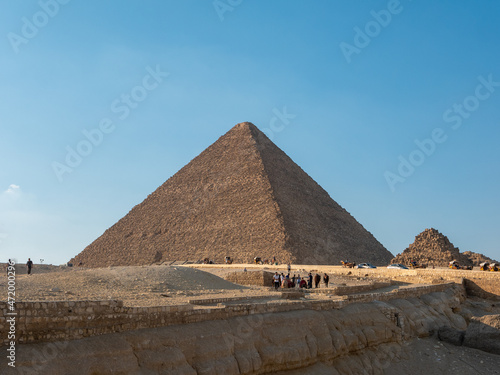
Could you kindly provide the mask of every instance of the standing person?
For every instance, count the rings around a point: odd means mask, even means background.
[[[31,271],[32,269],[33,263],[29,257],[27,264],[26,263],[27,269],[28,276],[29,275],[31,275]]]
[[[280,275],[279,277],[278,273],[277,271],[273,277],[274,282],[274,286],[276,290],[279,288],[280,284]]]
[[[321,276],[319,274],[315,274],[314,280],[315,284],[315,288],[319,288],[319,284],[321,280]]]
[[[329,275],[328,277],[327,273],[324,273],[323,280],[325,284],[325,287],[328,288],[329,279]]]
[[[301,277],[299,273],[296,280],[296,286],[299,287],[301,282]]]
[[[291,264],[289,263],[288,262],[287,267],[288,274],[290,274],[291,270]]]
[[[289,275],[286,275],[283,279],[282,283],[282,287],[284,288],[288,288],[289,286]]]
[[[308,276],[307,290],[308,289],[312,289],[312,287],[313,277],[311,271]]]

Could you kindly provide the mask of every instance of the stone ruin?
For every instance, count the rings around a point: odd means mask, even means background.
[[[452,244],[447,237],[434,228],[425,230],[415,237],[415,241],[406,248],[402,253],[397,255],[390,263],[397,263],[410,264],[410,261],[415,261],[421,265],[440,267],[448,267],[450,261],[456,260],[461,266],[478,266],[481,262],[491,260],[483,255],[469,251],[461,253],[459,249]]]
[[[473,263],[474,266],[479,266],[481,263],[486,262],[492,264],[490,263],[495,263],[500,264],[500,262],[488,257],[483,254],[470,251],[466,251],[462,253],[469,258]]]

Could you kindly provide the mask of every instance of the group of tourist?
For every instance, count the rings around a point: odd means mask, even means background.
[[[317,272],[313,278],[311,271],[306,278],[302,278],[299,273],[297,276],[294,273],[292,277],[290,277],[290,272],[286,275],[283,273],[279,274],[277,271],[273,276],[273,283],[276,290],[280,288],[304,288],[309,289],[313,288],[313,281],[315,288],[319,288],[321,277]],[[327,289],[329,280],[329,275],[325,272],[323,276],[323,281]]]

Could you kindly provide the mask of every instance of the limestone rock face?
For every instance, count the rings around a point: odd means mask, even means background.
[[[271,259],[274,255],[280,263],[311,264],[339,264],[341,259],[378,264],[387,264],[393,256],[379,242],[323,189],[282,151],[251,123],[241,123],[234,127],[169,179],[69,262],[90,267],[155,264],[173,261],[195,261],[207,258],[222,263],[225,256],[231,256],[235,262],[251,262],[255,256]]]
[[[462,346],[465,335],[465,331],[456,330],[450,327],[446,327],[441,327],[438,332],[438,336],[439,340],[449,343],[456,346]]]
[[[466,329],[465,319],[452,311],[459,303],[459,293],[455,289],[438,293],[433,293],[416,298],[348,305],[344,308],[325,311],[303,310],[278,313],[255,314],[227,319],[124,332],[64,342],[19,345],[17,360],[20,373],[34,369],[37,375],[146,374],[171,374],[194,375],[240,374],[255,375],[303,369],[318,363],[334,363],[338,374],[369,373],[379,374],[402,352],[403,341],[418,337],[426,337],[445,325],[460,330]],[[4,355],[0,360],[0,365],[6,365]]]
[[[447,267],[450,261],[455,260],[461,265],[472,266],[473,262],[449,241],[447,237],[435,229],[426,229],[421,233],[415,237],[415,241],[406,248],[402,253],[397,255],[390,263],[399,263],[408,264],[412,261],[415,261],[419,264],[425,264],[429,266],[443,267]]]
[[[495,314],[493,315],[486,315],[482,317],[474,317],[467,328],[464,340],[463,345],[500,355],[500,314]]]

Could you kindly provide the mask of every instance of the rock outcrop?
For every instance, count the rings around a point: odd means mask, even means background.
[[[473,262],[449,241],[447,237],[435,229],[426,229],[421,233],[415,237],[415,241],[406,248],[402,253],[397,255],[390,263],[397,263],[410,264],[411,261],[415,261],[419,264],[430,266],[443,267],[447,267],[450,261],[455,260],[461,265],[468,266],[472,266]]]
[[[341,309],[322,311],[306,310],[251,315],[224,320],[210,321],[112,334],[65,342],[26,344],[19,348],[17,359],[17,373],[42,375],[95,374],[188,374],[192,375],[241,374],[253,375],[295,370],[322,364],[333,365],[336,374],[369,373],[380,373],[401,355],[404,341],[419,337],[427,337],[444,325],[459,330],[466,329],[466,321],[455,312],[463,299],[463,290],[456,286],[444,292],[427,294],[419,298],[349,305]],[[364,372],[355,372],[358,367]]]
[[[463,341],[463,345],[500,355],[500,314],[496,314],[492,315],[487,315],[480,317],[473,317],[466,331],[465,336]]]
[[[196,261],[208,258],[222,264],[225,256],[231,256],[235,262],[251,262],[255,256],[270,259],[275,256],[280,263],[311,264],[338,264],[342,259],[386,265],[393,257],[375,238],[294,162],[251,123],[241,123],[234,127],[168,180],[73,259],[70,263],[92,267],[156,264],[178,260]]]

